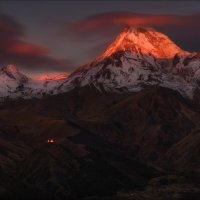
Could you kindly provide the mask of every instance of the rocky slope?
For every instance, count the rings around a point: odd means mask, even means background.
[[[0,108],[0,144],[2,148],[0,152],[0,189],[0,197],[10,197],[10,199],[43,199],[105,199],[118,199],[122,200],[133,199],[187,199],[192,198],[197,200],[200,194],[199,188],[199,172],[200,162],[198,158],[199,148],[200,112],[191,101],[185,99],[177,92],[164,88],[152,87],[133,94],[115,93],[108,93],[100,92],[90,87],[85,87],[59,95],[47,96],[43,99],[23,100],[8,103]],[[54,139],[55,143],[48,143],[47,139]]]

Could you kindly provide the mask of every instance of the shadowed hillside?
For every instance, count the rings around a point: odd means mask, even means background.
[[[1,168],[0,197],[7,199],[21,199],[32,198],[34,193],[38,194],[33,199],[41,199],[41,196],[48,199],[164,199],[186,199],[199,197],[199,171],[200,163],[198,159],[199,147],[199,125],[200,113],[190,101],[186,100],[177,93],[171,90],[162,88],[150,88],[134,94],[100,93],[94,89],[85,87],[81,90],[74,90],[69,93],[44,98],[40,100],[21,100],[17,102],[8,102],[0,108],[0,142],[1,146],[0,157]],[[55,143],[47,143],[48,138],[54,139]]]

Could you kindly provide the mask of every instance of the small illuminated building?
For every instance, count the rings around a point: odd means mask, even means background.
[[[48,138],[47,143],[54,143],[57,142],[53,139],[49,139]]]

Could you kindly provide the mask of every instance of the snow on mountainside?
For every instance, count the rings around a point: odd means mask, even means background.
[[[108,47],[103,54],[98,57],[94,61],[79,68],[69,75],[65,74],[53,75],[45,75],[31,79],[20,73],[18,69],[11,65],[0,69],[0,96],[2,100],[5,97],[17,98],[18,97],[28,98],[37,97],[41,97],[45,94],[49,94],[51,95],[66,92],[75,88],[78,88],[86,86],[92,86],[101,91],[130,92],[139,91],[145,87],[154,85],[169,88],[177,91],[186,97],[192,98],[195,90],[200,88],[200,53],[190,53],[181,49],[166,36],[163,34],[151,28],[137,27],[126,27]]]
[[[0,68],[0,101],[2,101],[6,98],[18,98],[20,97],[25,98],[40,97],[44,95],[45,94],[51,94],[55,87],[56,87],[62,83],[66,79],[68,75],[67,74],[51,75],[44,75],[33,79],[28,77],[23,74],[13,65],[10,65]]]
[[[82,87],[88,85],[96,87],[99,91],[130,91],[128,92],[138,91],[147,86],[152,85],[156,85],[173,89],[178,91],[183,95],[192,98],[193,92],[198,86],[200,77],[199,71],[200,67],[200,57],[198,53],[191,53],[182,50],[166,36],[150,28],[140,28],[130,27],[124,29],[114,41],[106,50],[102,55],[92,62],[79,68],[71,74],[66,82],[59,88],[63,91],[70,90],[76,87]]]
[[[31,79],[31,81],[25,86],[26,88],[26,98],[35,97],[41,97],[45,94],[49,94],[50,95],[54,94],[54,92],[59,85],[60,85],[67,80],[68,74],[60,74],[56,75],[44,75]]]
[[[167,36],[163,34],[158,32],[151,28],[142,28],[128,27],[123,30],[115,40],[107,49],[103,55],[100,57],[104,58],[110,56],[115,53],[119,51],[132,51],[139,54],[148,55],[152,55],[157,58],[172,58],[175,54],[183,55],[187,54],[187,52],[182,50],[170,40]]]
[[[10,96],[13,93],[24,84],[26,84],[28,81],[30,79],[21,73],[19,71],[16,67],[12,65],[7,65],[9,66],[2,67],[0,70],[0,97]]]

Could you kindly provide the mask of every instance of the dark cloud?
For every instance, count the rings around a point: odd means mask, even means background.
[[[25,30],[22,25],[15,21],[16,20],[12,17],[7,15],[0,14],[0,30],[1,30],[0,34],[1,38],[4,37],[18,37],[24,35]]]
[[[67,60],[62,60],[54,58],[53,57],[48,55],[48,50],[41,46],[30,43],[23,41],[24,36],[25,38],[26,32],[25,28],[12,17],[5,15],[0,14],[0,61],[1,65],[6,64],[13,64],[20,65],[20,67],[33,71],[39,70],[56,71],[66,71],[67,67],[72,63]]]
[[[110,39],[114,37],[123,27],[128,25],[133,26],[147,26],[153,27],[162,32],[166,34],[170,37],[183,48],[187,50],[195,51],[199,51],[200,41],[198,39],[200,32],[200,24],[199,22],[200,18],[200,14],[190,15],[159,15],[139,14],[127,12],[114,12],[110,13],[103,13],[95,15],[90,16],[82,20],[73,22],[66,22],[61,31],[62,35],[69,36],[73,39],[77,41],[86,40],[94,38],[95,39],[99,38]]]
[[[110,42],[109,40],[107,41],[106,41],[101,44],[95,46],[89,49],[86,53],[87,53],[93,58],[97,56],[98,55],[99,55],[103,54],[104,50],[109,46]]]

